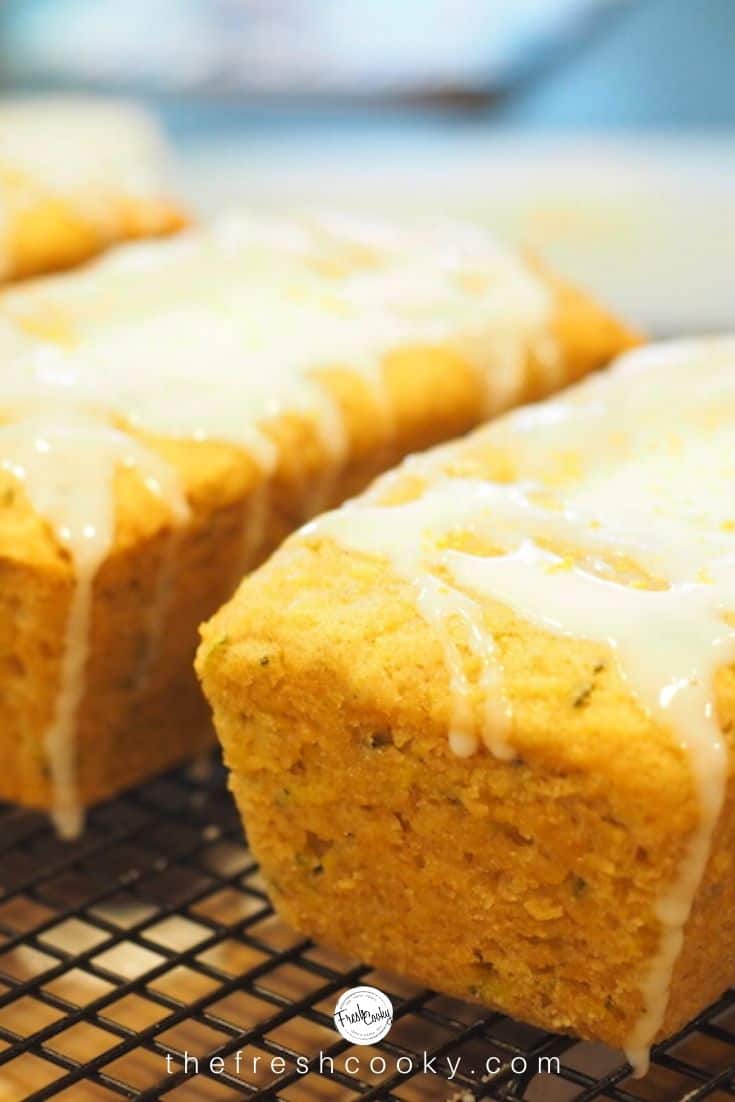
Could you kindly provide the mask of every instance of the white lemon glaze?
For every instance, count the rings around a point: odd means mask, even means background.
[[[149,644],[142,655],[138,681],[144,685],[155,658],[177,572],[177,547],[189,510],[176,476],[156,454],[110,421],[169,437],[225,441],[247,450],[260,468],[263,479],[243,520],[242,556],[232,569],[247,569],[261,548],[268,506],[267,483],[279,457],[262,423],[283,413],[303,412],[316,424],[329,462],[315,485],[304,485],[304,516],[312,515],[327,500],[348,448],[340,410],[313,372],[338,365],[355,370],[372,389],[389,438],[392,431],[390,403],[383,387],[382,360],[388,351],[411,344],[460,346],[486,383],[488,413],[517,399],[530,355],[554,380],[559,365],[549,333],[550,297],[545,285],[519,259],[502,251],[485,230],[452,222],[419,222],[402,226],[325,214],[285,218],[234,214],[170,241],[123,247],[86,269],[5,293],[0,309],[0,411],[9,424],[0,430],[0,463],[24,482],[35,509],[48,520],[73,561],[77,583],[70,614],[56,715],[46,738],[56,791],[57,820],[67,835],[82,821],[75,801],[74,732],[83,695],[94,579],[114,539],[114,472],[119,463],[133,464],[168,502],[172,532],[148,619]]]
[[[735,338],[655,346],[626,355],[613,370],[569,390],[561,397],[511,414],[474,436],[475,441],[512,456],[516,479],[502,484],[448,474],[459,453],[454,445],[412,459],[351,504],[306,526],[306,538],[328,536],[355,550],[388,557],[394,570],[414,585],[418,608],[442,641],[454,703],[450,745],[458,755],[473,753],[481,739],[498,756],[513,754],[512,720],[502,693],[502,675],[482,613],[483,597],[500,602],[542,629],[608,645],[633,694],[688,752],[701,815],[676,878],[659,898],[660,946],[640,984],[646,1008],[627,1041],[626,1052],[639,1074],[646,1070],[649,1048],[664,1019],[672,973],[724,799],[728,765],[713,700],[713,678],[719,666],[735,660],[735,629],[726,620],[735,610],[735,454]],[[459,624],[473,653],[484,658],[483,684],[470,685],[455,640]],[[418,476],[424,491],[405,504],[390,504],[388,493],[405,474]],[[454,532],[473,534],[492,550],[484,554],[457,549],[446,538]]]

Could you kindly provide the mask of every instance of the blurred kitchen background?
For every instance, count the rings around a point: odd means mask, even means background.
[[[111,94],[139,100],[156,112],[173,144],[175,182],[195,206],[204,211],[241,201],[413,209],[422,207],[473,214],[545,256],[656,333],[735,328],[735,0],[5,0],[0,7],[0,87],[3,95],[56,91]]]

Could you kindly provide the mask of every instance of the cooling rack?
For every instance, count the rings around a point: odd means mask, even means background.
[[[173,773],[92,811],[84,837],[73,845],[56,840],[42,815],[0,806],[0,1102],[54,1098],[74,1102],[112,1102],[119,1098],[189,1102],[250,1098],[287,1102],[470,1102],[474,1099],[527,1099],[531,1102],[674,1102],[735,1099],[735,990],[655,1051],[650,1074],[635,1081],[619,1055],[603,1047],[549,1034],[419,988],[323,949],[291,931],[273,914],[226,789],[222,768],[214,761]],[[342,990],[366,981],[391,995],[396,1017],[388,1038],[373,1048],[353,1047],[333,1029],[333,1007]]]

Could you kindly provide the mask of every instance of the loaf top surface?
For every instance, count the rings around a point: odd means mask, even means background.
[[[69,266],[117,240],[166,232],[179,228],[186,218],[171,197],[166,177],[166,158],[162,138],[150,117],[130,105],[109,101],[69,97],[6,100],[0,106],[0,282]]]
[[[587,772],[593,787],[621,785],[643,815],[666,816],[674,836],[688,839],[679,873],[658,904],[663,940],[646,985],[647,1012],[630,1041],[629,1053],[641,1065],[665,1012],[668,983],[724,801],[730,765],[726,745],[734,712],[732,665],[735,660],[735,514],[732,496],[735,425],[735,340],[724,338],[654,346],[627,354],[615,367],[547,401],[508,415],[461,441],[410,459],[353,502],[316,520],[288,541],[205,629],[199,669],[214,707],[272,711],[295,705],[260,690],[260,683],[319,680],[336,716],[356,702],[413,733],[421,752],[440,766],[427,732],[438,731],[449,752],[473,761],[482,754],[508,761],[519,755],[547,768]]]
[[[122,247],[81,271],[40,280],[3,294],[0,311],[0,467],[19,478],[36,509],[80,554],[88,547],[79,532],[97,515],[116,467],[132,467],[176,507],[172,484],[197,477],[196,469],[180,453],[168,474],[159,441],[209,442],[244,449],[267,475],[278,458],[261,422],[290,412],[312,418],[326,452],[336,464],[346,449],[343,428],[335,402],[313,376],[320,368],[347,367],[361,376],[392,415],[382,390],[381,359],[391,349],[412,344],[456,346],[487,380],[488,404],[511,401],[528,359],[532,355],[554,375],[560,353],[549,330],[554,298],[547,282],[513,254],[501,250],[487,233],[471,226],[430,224],[409,228],[330,217],[252,217],[243,212],[167,241]],[[109,543],[111,522],[109,505],[104,513]]]
[[[122,414],[131,424],[168,435],[248,441],[248,423],[281,407],[305,406],[319,412],[319,397],[304,379],[315,367],[341,365],[376,377],[385,351],[408,344],[456,344],[492,376],[488,381],[496,395],[511,387],[530,347],[543,356],[552,371],[557,353],[547,331],[553,305],[549,284],[515,253],[501,249],[487,232],[473,225],[435,221],[409,226],[329,215],[285,216],[232,214],[169,241],[122,248],[84,271],[5,293],[0,314],[0,360],[14,365],[14,386],[5,378],[0,400],[66,396]],[[34,337],[44,340],[44,362],[22,353],[24,340],[32,353]],[[140,357],[156,348],[155,367]]]

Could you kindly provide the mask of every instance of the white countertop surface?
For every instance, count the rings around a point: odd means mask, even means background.
[[[276,137],[267,133],[234,140],[189,144],[180,156],[179,175],[186,194],[202,212],[244,202],[267,206],[337,205],[349,208],[407,209],[419,207],[468,214],[490,223],[502,237],[533,249],[568,276],[584,284],[631,319],[656,334],[735,330],[735,139],[715,136],[663,138],[643,135],[597,138],[570,134],[515,137],[491,137],[462,133],[406,134],[399,128],[388,133],[320,133],[318,140],[300,134]]]

